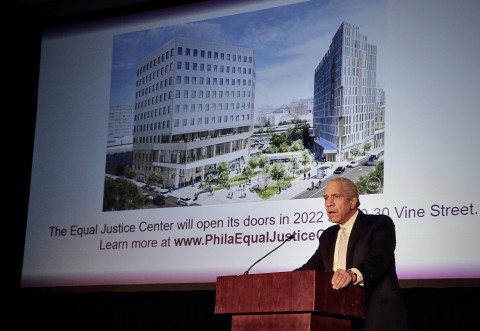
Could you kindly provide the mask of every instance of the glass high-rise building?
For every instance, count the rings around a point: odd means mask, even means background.
[[[134,126],[133,163],[139,179],[146,180],[151,172],[156,171],[162,176],[164,186],[173,187],[181,187],[196,181],[203,180],[207,174],[215,172],[216,165],[222,161],[227,161],[231,169],[240,169],[248,158],[248,140],[253,132],[253,121],[255,82],[255,58],[253,49],[244,48],[236,46],[177,37],[169,41],[140,61],[137,67]]]
[[[314,82],[313,124],[315,139],[315,156],[317,160],[334,161],[343,161],[352,157],[351,152],[352,148],[357,148],[362,152],[362,147],[366,142],[373,145],[375,125],[376,83],[376,72],[377,46],[368,43],[367,36],[360,33],[359,27],[344,21],[335,34],[328,51],[315,69]]]

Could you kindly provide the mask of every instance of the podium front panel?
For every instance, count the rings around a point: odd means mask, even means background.
[[[331,285],[331,278],[334,273],[329,273],[312,270],[298,271],[217,277],[216,288],[216,299],[215,314],[239,314],[313,312],[339,315],[349,317],[365,317],[364,306],[364,288],[352,285],[340,290],[334,290]]]

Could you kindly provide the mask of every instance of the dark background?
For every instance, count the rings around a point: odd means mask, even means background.
[[[2,57],[3,61],[3,98],[2,107],[4,136],[3,173],[7,180],[4,186],[4,214],[1,231],[5,261],[2,268],[7,295],[5,324],[15,329],[48,330],[230,330],[230,317],[214,315],[215,295],[214,289],[197,290],[155,288],[143,289],[96,288],[76,289],[61,288],[35,289],[21,289],[20,284],[26,223],[28,211],[28,201],[35,126],[41,36],[43,28],[60,26],[92,20],[108,18],[204,1],[78,0],[4,0],[1,5],[3,33]],[[441,287],[423,287],[401,288],[403,293],[415,330],[468,330],[477,325],[480,314],[480,287],[443,283]]]
[[[2,46],[2,57],[4,61],[4,89],[3,114],[7,115],[7,119],[3,121],[6,150],[4,154],[4,166],[8,184],[5,191],[8,203],[4,205],[9,211],[3,222],[7,227],[2,231],[3,243],[8,242],[8,255],[13,265],[2,269],[8,273],[9,288],[19,288],[20,283],[27,216],[31,168],[35,125],[39,67],[42,30],[46,28],[67,26],[71,24],[138,13],[165,8],[204,2],[197,0],[168,0],[156,1],[134,0],[3,0],[1,5],[3,34],[6,38]]]

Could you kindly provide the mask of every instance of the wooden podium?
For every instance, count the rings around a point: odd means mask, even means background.
[[[331,278],[333,274],[314,270],[231,276],[218,276],[216,284],[216,295],[215,314],[232,314],[232,331],[288,331],[324,330],[351,331],[353,327],[353,320],[359,318],[365,318],[365,296],[363,287],[351,285],[341,290],[333,290],[331,284]]]

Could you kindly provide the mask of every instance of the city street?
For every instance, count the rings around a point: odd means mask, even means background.
[[[374,167],[366,165],[367,156],[357,159],[359,163],[358,167],[350,168],[346,167],[342,174],[334,174],[333,172],[339,165],[346,166],[350,161],[317,163],[313,162],[309,165],[311,174],[310,179],[301,175],[291,182],[291,186],[274,195],[269,200],[264,200],[254,192],[250,191],[250,185],[232,187],[231,189],[225,189],[217,190],[212,193],[208,192],[201,193],[191,206],[200,205],[212,205],[232,203],[254,202],[284,200],[298,199],[321,198],[328,181],[335,176],[343,176],[355,181],[361,176],[366,175],[374,169]],[[165,199],[165,204],[161,206],[152,205],[151,208],[179,207],[183,207],[176,204],[177,198],[184,197],[194,198],[195,193],[201,192],[197,184],[177,189],[171,192],[169,198]],[[318,189],[317,169],[327,167],[325,177],[321,179],[321,185]],[[233,171],[231,175],[237,175]],[[312,181],[314,185],[312,190]]]

